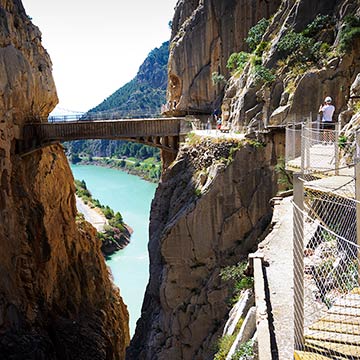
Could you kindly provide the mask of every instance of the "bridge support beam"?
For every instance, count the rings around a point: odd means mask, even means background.
[[[161,149],[162,170],[162,172],[163,174],[170,165],[176,158],[178,152],[168,151],[164,149]]]

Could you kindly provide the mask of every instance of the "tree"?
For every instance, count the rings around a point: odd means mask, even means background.
[[[72,164],[76,164],[80,162],[81,160],[81,159],[77,153],[72,153],[70,157],[70,160]]]

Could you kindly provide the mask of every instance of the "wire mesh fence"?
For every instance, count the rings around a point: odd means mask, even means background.
[[[302,197],[301,201],[294,201],[294,280],[295,302],[295,335],[296,349],[308,351],[312,356],[307,359],[323,359],[319,356],[324,356],[329,359],[360,359],[360,313],[359,262],[360,250],[357,240],[357,214],[360,208],[359,203],[354,198],[355,188],[353,176],[343,180],[341,186],[322,186],[321,182],[327,182],[313,175],[303,175],[302,189],[298,192]]]
[[[300,171],[303,173],[311,173],[335,170],[346,165],[353,163],[354,151],[354,142],[349,140],[344,136],[339,134],[339,124],[327,124],[327,127],[317,121],[315,122],[288,124],[286,131],[286,153],[285,157],[286,169],[294,171]]]
[[[285,158],[285,163],[288,168],[300,169],[301,165],[301,143],[302,127],[303,123],[288,123],[286,129],[286,135]]]

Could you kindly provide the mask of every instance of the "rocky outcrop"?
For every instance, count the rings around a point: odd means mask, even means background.
[[[183,148],[175,163],[166,172],[153,200],[150,225],[150,281],[147,288],[142,310],[142,315],[137,324],[137,329],[127,353],[127,359],[164,359],[201,360],[212,359],[214,354],[214,345],[223,330],[229,309],[226,303],[229,293],[228,285],[221,280],[219,274],[222,267],[235,264],[253,248],[270,221],[272,212],[269,200],[277,191],[277,184],[274,169],[278,157],[284,153],[283,134],[270,134],[264,141],[264,145],[256,141],[241,146],[233,142],[222,142],[207,140]]]
[[[0,89],[1,93],[0,108],[0,304],[0,354],[3,359],[123,359],[126,345],[129,341],[128,314],[117,289],[113,286],[100,250],[100,244],[95,235],[95,229],[84,223],[75,223],[76,212],[73,179],[61,145],[53,146],[21,158],[15,154],[15,140],[19,135],[19,129],[27,121],[47,116],[58,101],[51,73],[51,63],[48,55],[41,45],[41,32],[32,25],[19,0],[0,0]]]
[[[344,29],[347,16],[359,16],[360,10],[358,3],[346,0],[318,1],[303,0],[299,1],[289,0],[283,0],[262,39],[265,49],[261,54],[260,62],[262,71],[268,71],[274,75],[269,81],[259,79],[263,75],[258,73],[253,64],[248,64],[241,76],[237,75],[229,79],[223,102],[223,110],[229,112],[228,120],[234,129],[241,129],[245,126],[250,131],[254,128],[282,125],[291,121],[301,121],[310,118],[314,121],[317,117],[319,107],[325,97],[330,95],[333,99],[336,108],[335,119],[346,109],[346,105],[349,98],[350,87],[359,71],[359,49],[358,38],[354,37],[352,45],[346,50],[340,50],[341,33]],[[297,54],[298,58],[283,56],[284,43],[290,50],[292,41],[314,42],[309,50],[298,51],[299,47],[308,45],[299,45],[291,51]],[[292,40],[286,38],[292,30],[294,34]],[[282,48],[279,47],[282,40]]]
[[[228,0],[224,1],[210,0],[180,0],[177,4],[173,21],[168,73],[169,77],[167,96],[169,102],[175,106],[173,113],[177,114],[198,113],[211,113],[220,105],[224,84],[212,85],[212,73],[217,73],[227,76],[228,72],[226,66],[228,58],[232,53],[248,49],[244,39],[247,35],[249,29],[262,18],[269,18],[277,9],[281,0],[268,1],[264,0]]]

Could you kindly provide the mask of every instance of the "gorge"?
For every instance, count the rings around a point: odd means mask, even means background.
[[[150,277],[134,337],[130,340],[127,310],[118,290],[111,281],[93,228],[85,222],[76,220],[73,178],[61,144],[50,145],[23,157],[16,154],[15,144],[29,115],[46,118],[58,101],[49,56],[41,44],[41,33],[31,22],[19,0],[0,0],[0,90],[0,165],[0,353],[6,359],[46,359],[211,360],[216,352],[214,345],[222,334],[230,309],[227,303],[232,285],[219,276],[222,268],[246,259],[268,232],[272,214],[271,199],[279,189],[276,167],[285,154],[284,125],[289,121],[315,115],[323,96],[331,94],[339,116],[350,133],[359,128],[360,63],[359,59],[360,5],[358,1],[342,0],[319,1],[303,0],[179,0],[175,10],[170,47],[167,100],[174,105],[167,115],[192,115],[204,121],[216,109],[221,109],[224,120],[233,132],[244,131],[248,136],[243,140],[190,136],[187,142],[182,144],[174,162],[168,161],[152,202],[149,231]],[[244,38],[262,18],[270,19],[252,49]],[[239,60],[233,70],[227,66],[232,53]],[[218,75],[219,82],[212,82],[213,73]]]

